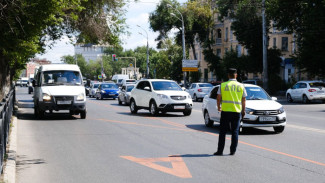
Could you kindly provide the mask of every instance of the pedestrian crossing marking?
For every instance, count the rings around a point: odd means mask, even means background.
[[[137,163],[156,170],[176,176],[182,178],[192,178],[192,176],[187,167],[185,163],[182,158],[183,157],[178,156],[174,156],[157,158],[138,158],[131,156],[120,156],[120,157]],[[156,164],[155,162],[170,162],[172,166],[172,168],[170,168]]]

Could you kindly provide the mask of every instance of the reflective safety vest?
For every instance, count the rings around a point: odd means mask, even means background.
[[[242,109],[242,100],[244,88],[243,84],[240,83],[236,81],[228,81],[221,84],[221,92],[222,100],[221,109],[222,111],[231,112],[235,112],[240,113]]]

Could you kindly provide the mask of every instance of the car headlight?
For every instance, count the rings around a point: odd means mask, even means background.
[[[43,100],[48,101],[52,100],[51,99],[51,96],[45,93],[43,93]]]
[[[249,108],[245,108],[245,112],[248,114],[252,115],[254,112],[254,110]]]
[[[168,96],[163,94],[157,94],[157,96],[161,99],[168,99]]]
[[[83,101],[84,99],[84,95],[85,94],[81,93],[77,96],[77,101]]]
[[[191,95],[186,96],[190,99],[191,99]]]
[[[103,90],[101,90],[101,93],[107,93]]]
[[[278,108],[278,114],[280,114],[284,113],[284,108],[282,106],[279,110]]]

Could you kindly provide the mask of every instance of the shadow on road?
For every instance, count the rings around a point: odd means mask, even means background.
[[[60,120],[75,120],[79,119],[75,116],[73,116],[68,113],[57,113],[49,114],[51,113],[46,113],[42,119],[39,119],[35,117],[33,112],[28,112],[18,111],[17,114],[17,118],[20,120],[45,120],[49,121]]]
[[[17,157],[18,161],[17,159],[16,164],[17,168],[16,166],[18,173],[21,170],[23,170],[27,168],[30,168],[31,165],[37,165],[44,164],[46,163],[44,159],[28,159],[26,155],[20,155]]]
[[[175,114],[168,113],[164,114],[160,113],[158,115],[154,116],[153,116],[148,112],[140,112],[140,113],[138,112],[137,114],[133,114],[130,112],[117,112],[117,114],[119,114],[131,116],[136,116],[151,117],[184,117],[184,116],[181,112],[179,115]]]
[[[200,157],[210,157],[215,155],[209,154],[185,154],[183,155],[169,155],[169,157],[195,157],[193,158]]]
[[[258,135],[273,135],[278,134],[274,132],[272,127],[267,127],[266,129],[256,128],[245,128],[245,130],[239,133],[241,136]],[[190,129],[199,131],[204,132],[214,133],[219,134],[220,130],[219,128],[219,124],[214,126],[210,128],[207,127],[203,124],[198,124],[194,125],[186,125],[186,127],[190,128]],[[228,130],[227,135],[231,135],[231,132],[229,131]],[[272,131],[268,130],[271,129]]]

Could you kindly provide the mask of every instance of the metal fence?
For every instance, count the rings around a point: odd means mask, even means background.
[[[1,174],[3,170],[3,165],[4,159],[6,152],[6,147],[8,142],[8,138],[10,126],[11,121],[14,108],[15,94],[15,89],[13,86],[12,88],[8,94],[0,101],[0,170]]]

